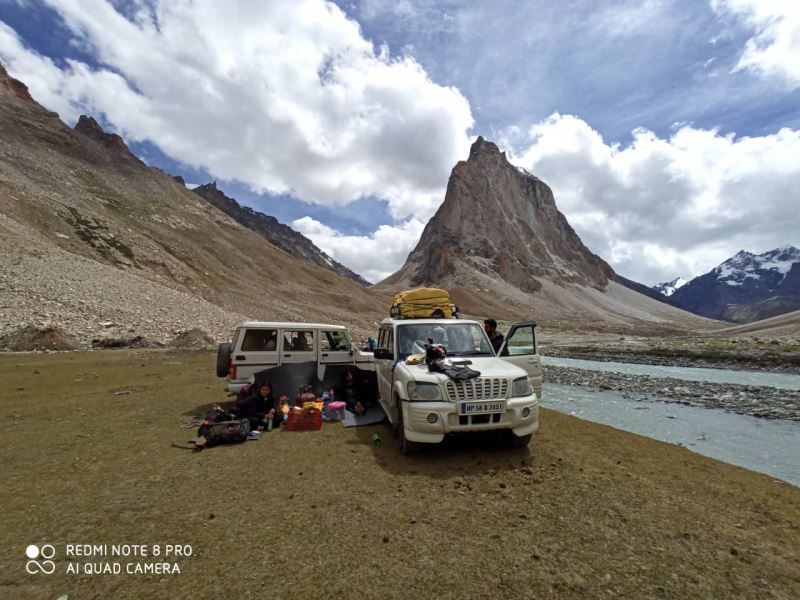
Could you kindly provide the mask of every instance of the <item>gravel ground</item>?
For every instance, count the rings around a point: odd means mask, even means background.
[[[670,403],[725,409],[736,413],[771,419],[786,419],[800,421],[800,390],[789,390],[758,386],[701,382],[606,372],[593,371],[564,367],[544,366],[544,380],[549,383],[572,385],[592,388],[598,391],[609,390],[620,392],[626,397],[637,399],[644,397]]]

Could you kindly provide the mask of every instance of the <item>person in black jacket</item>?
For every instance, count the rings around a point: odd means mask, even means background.
[[[494,349],[496,354],[498,354],[502,345],[504,340],[504,336],[497,328],[497,322],[493,319],[486,319],[484,322],[484,328]]]
[[[282,420],[282,415],[278,409],[278,404],[272,392],[272,385],[268,382],[253,386],[251,394],[237,401],[231,411],[236,416],[241,419],[248,419],[253,430],[268,429],[268,421],[272,421],[273,427],[279,427]]]
[[[367,408],[366,403],[362,402],[360,396],[358,383],[353,375],[353,371],[345,371],[342,377],[342,384],[336,392],[336,396],[339,400],[343,400],[350,412],[360,416],[367,412]]]

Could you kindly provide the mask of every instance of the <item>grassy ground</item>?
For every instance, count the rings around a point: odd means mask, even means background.
[[[528,597],[533,598],[799,598],[800,590],[800,490],[770,478],[690,453],[686,450],[544,410],[540,432],[529,449],[513,451],[488,438],[460,438],[416,457],[399,456],[387,425],[354,429],[326,423],[321,432],[271,432],[259,441],[193,453],[184,448],[192,432],[177,427],[199,408],[223,398],[210,353],[139,351],[0,356],[0,451],[4,529],[0,549],[0,598],[191,598],[249,597],[330,598]],[[190,544],[193,556],[178,559],[181,575],[66,575],[66,544]],[[55,545],[57,569],[54,575],[26,574],[24,550],[31,543]],[[377,431],[386,443],[377,449],[369,441]],[[74,559],[73,564],[120,559]]]

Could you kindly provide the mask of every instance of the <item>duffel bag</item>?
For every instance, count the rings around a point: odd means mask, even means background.
[[[197,437],[195,443],[195,450],[198,451],[204,448],[224,444],[240,443],[246,441],[251,431],[250,422],[246,419],[239,420],[216,422],[205,422],[199,427]]]

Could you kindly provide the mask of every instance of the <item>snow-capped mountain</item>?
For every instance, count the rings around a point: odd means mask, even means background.
[[[663,282],[656,285],[652,286],[652,289],[668,297],[673,295],[675,291],[687,283],[687,281],[681,277],[678,277],[668,282]]]
[[[683,308],[704,316],[736,322],[748,322],[800,309],[800,249],[787,245],[758,255],[742,250],[708,273],[693,279],[672,294],[671,299]]]
[[[794,264],[800,262],[800,249],[788,245],[757,255],[741,250],[733,257],[724,262],[711,272],[716,274],[718,280],[730,286],[741,286],[745,284],[747,279],[762,280],[772,289],[780,285],[792,268]]]

